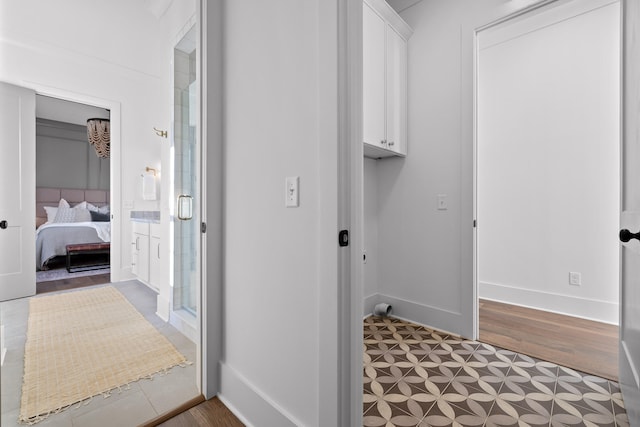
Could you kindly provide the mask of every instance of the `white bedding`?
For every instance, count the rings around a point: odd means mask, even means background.
[[[46,270],[48,261],[58,256],[62,256],[66,255],[66,246],[70,244],[80,244],[110,242],[110,230],[111,226],[110,222],[76,222],[72,223],[46,223],[39,227],[36,232],[36,263],[39,270]]]
[[[69,227],[87,227],[95,229],[97,234],[99,238],[105,242],[110,242],[110,238],[111,222],[75,222],[73,223],[46,223],[40,226],[36,231],[36,239],[41,231],[48,228]]]

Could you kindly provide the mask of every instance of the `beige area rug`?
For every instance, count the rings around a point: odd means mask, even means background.
[[[110,286],[95,289],[78,291],[31,299],[25,352],[23,385],[19,421],[27,423],[35,423],[56,412],[100,394],[104,394],[138,380],[186,363],[186,358],[134,308],[118,290]]]

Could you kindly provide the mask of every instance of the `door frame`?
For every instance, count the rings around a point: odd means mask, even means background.
[[[202,393],[207,400],[219,394],[221,388],[220,369],[223,347],[223,326],[224,234],[224,178],[225,174],[223,132],[223,0],[198,0],[196,25],[199,29],[197,47],[200,59],[200,82],[199,86],[200,100],[200,142],[201,146],[200,161],[200,216],[202,223],[206,223],[206,233],[201,233],[200,276],[200,290],[198,302],[199,321],[198,328],[200,339],[197,371]]]
[[[494,27],[503,23],[562,0],[544,0],[508,14],[480,27],[476,28],[474,32],[473,61],[473,161],[473,169],[472,173],[473,177],[473,222],[473,334],[472,339],[478,340],[480,327],[479,316],[478,242],[478,117],[479,55],[479,37],[481,32]]]
[[[122,229],[121,182],[121,108],[120,102],[95,97],[71,91],[30,82],[23,82],[22,86],[34,90],[36,95],[44,96],[110,110],[110,190],[111,228],[111,242],[110,271],[112,283],[122,280],[122,266],[116,266],[116,260],[121,260],[123,242],[121,234]]]
[[[513,19],[518,18],[531,12],[551,6],[559,6],[572,0],[542,0],[524,8],[508,14],[488,24],[477,28],[474,33],[473,83],[473,209],[474,219],[473,242],[473,278],[474,300],[474,339],[478,339],[480,326],[479,321],[479,292],[478,263],[478,237],[477,226],[478,212],[477,208],[478,204],[478,75],[479,71],[478,67],[479,55],[479,36],[481,32]]]
[[[338,229],[349,229],[349,247],[340,248],[338,254],[338,292],[336,296],[338,304],[338,375],[337,391],[338,426],[353,426],[362,425],[362,388],[363,306],[363,288],[362,241],[364,227],[363,194],[363,102],[362,95],[363,75],[362,71],[363,37],[363,1],[338,0],[338,46],[342,47],[338,52],[338,174]]]

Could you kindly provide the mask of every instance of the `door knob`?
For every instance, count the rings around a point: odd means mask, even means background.
[[[8,226],[8,222],[6,220],[2,220],[1,222],[0,220],[0,229],[6,229]]]
[[[622,229],[619,234],[620,241],[625,242],[625,243],[630,241],[631,239],[635,239],[640,240],[640,232],[636,233],[632,233],[627,229]]]

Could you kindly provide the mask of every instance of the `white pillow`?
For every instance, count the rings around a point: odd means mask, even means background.
[[[100,207],[95,210],[98,212],[104,214],[109,214],[110,212],[110,207],[109,205],[105,205],[105,206]]]
[[[44,208],[47,215],[47,222],[50,223],[56,222],[55,219],[59,208],[70,208],[70,206],[68,202],[64,199],[60,199],[59,203],[57,207],[53,207],[45,206]]]
[[[58,209],[58,207],[55,207],[45,206],[44,209],[46,213],[47,217],[47,222],[50,223],[54,222]]]
[[[71,223],[76,221],[76,214],[77,210],[69,207],[59,207],[56,214],[55,218],[53,222],[56,223]]]
[[[75,209],[88,209],[88,203],[86,201],[82,201],[84,202],[79,203],[72,207]]]
[[[91,215],[88,209],[78,208],[77,206],[72,209],[75,210],[75,218],[74,222],[91,222],[92,220]]]

